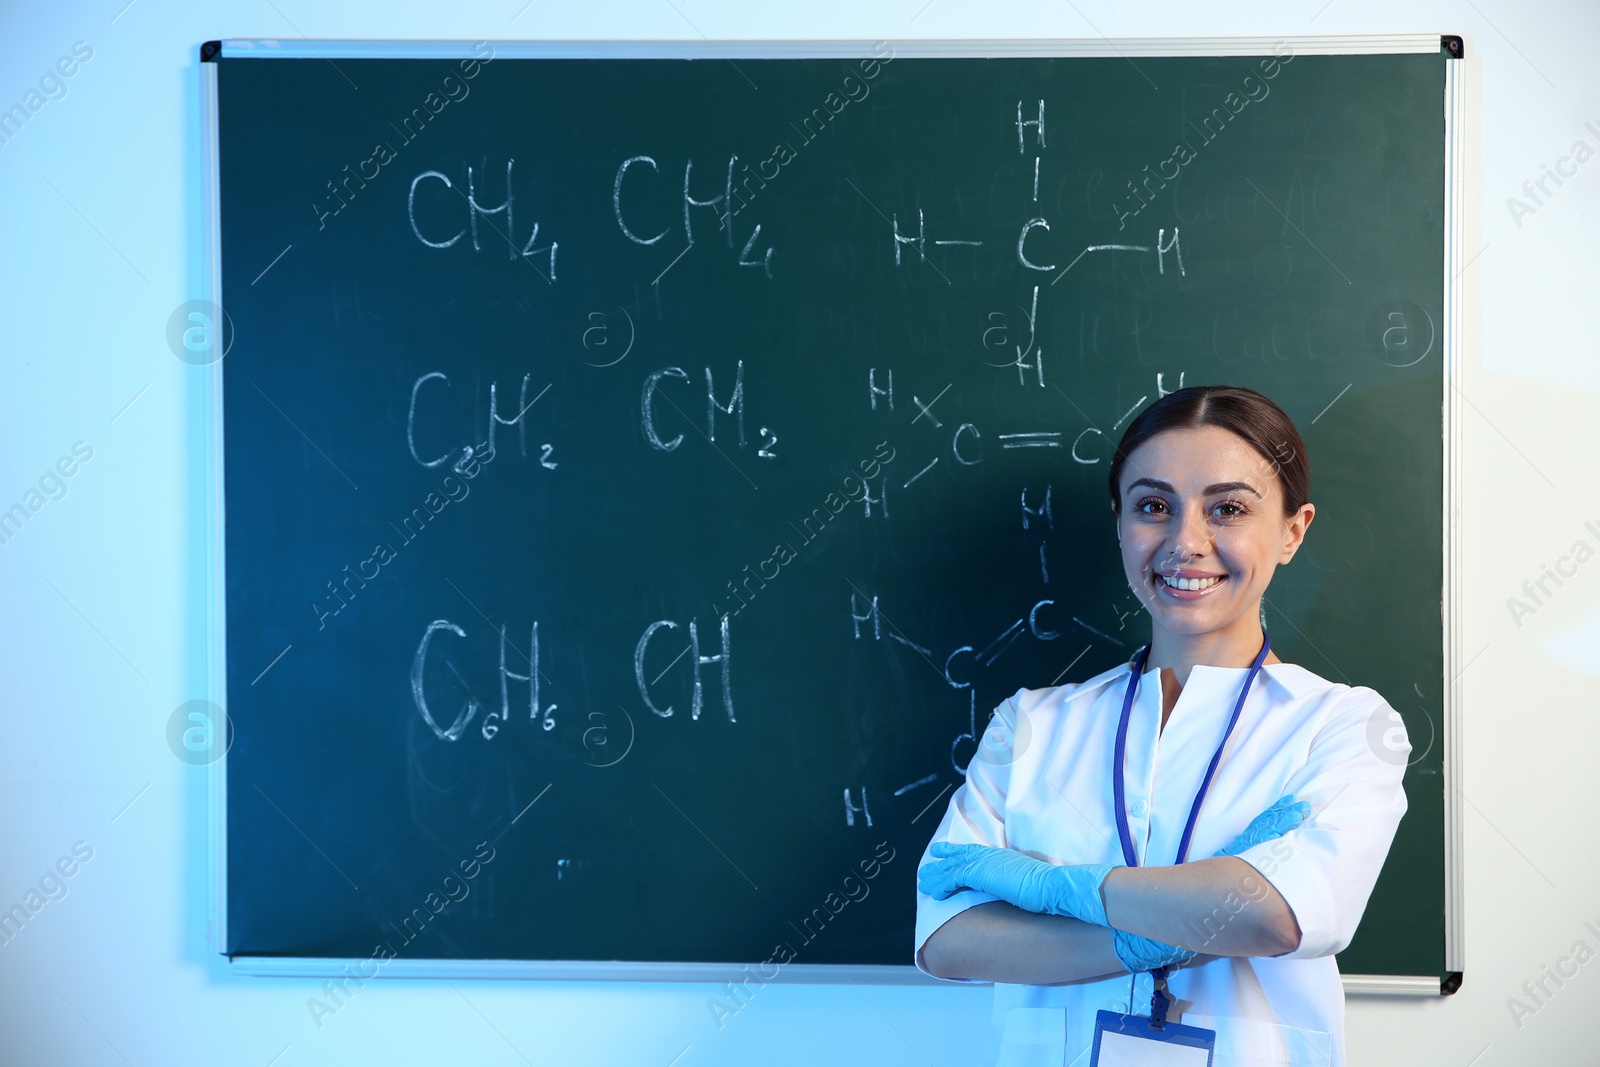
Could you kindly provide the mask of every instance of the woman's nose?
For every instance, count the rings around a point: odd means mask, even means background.
[[[1168,546],[1169,553],[1178,559],[1180,564],[1204,554],[1209,541],[1209,529],[1199,511],[1190,510],[1182,513],[1180,520],[1173,530]]]

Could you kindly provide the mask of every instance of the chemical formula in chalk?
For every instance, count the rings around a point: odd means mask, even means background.
[[[721,652],[710,655],[702,654],[697,620],[692,619],[688,625],[688,638],[681,649],[663,667],[657,668],[653,658],[647,670],[651,642],[659,631],[673,631],[679,628],[678,623],[670,619],[657,620],[646,627],[635,648],[634,668],[639,694],[644,705],[658,716],[665,718],[675,715],[675,708],[670,704],[665,707],[658,706],[651,697],[651,689],[685,657],[689,657],[687,666],[692,672],[692,689],[691,720],[699,720],[704,704],[704,680],[702,669],[713,664],[720,665],[720,677],[724,708],[729,722],[736,721],[732,695],[730,617],[722,614],[719,627]]]
[[[1014,251],[1018,264],[1026,270],[1055,274],[1052,286],[1091,252],[1156,252],[1158,274],[1165,275],[1170,253],[1178,276],[1184,275],[1179,233],[1175,226],[1169,241],[1165,227],[1159,227],[1154,245],[1123,243],[1089,243],[1079,248],[1070,245],[1051,252],[1048,238],[1052,233],[1049,218],[1038,214],[1024,221],[1015,236]],[[918,208],[914,229],[908,221],[903,231],[898,211],[887,218],[896,267],[915,261],[936,271],[950,284],[954,284],[929,255],[929,248],[961,247],[984,248],[985,241],[968,236],[928,239],[929,223],[924,209]],[[1045,100],[1037,99],[1036,117],[1026,117],[1024,101],[1017,101],[1015,120],[1019,154],[1027,155],[1031,143],[1034,154],[1032,173],[1032,202],[1037,203],[1043,150],[1047,147]],[[1044,383],[1043,362],[1038,360],[1024,367],[1020,353],[1016,362],[1002,365],[1015,367],[1034,371],[1037,386]],[[1030,324],[1037,314],[1037,294],[1036,286]],[[1031,337],[1026,352],[1033,352],[1036,338]],[[1071,256],[1063,267],[1059,261]]]
[[[731,206],[736,195],[735,178],[738,156],[730,155],[721,191],[706,199],[698,199],[691,190],[697,187],[692,158],[684,163],[681,199],[671,179],[662,180],[656,159],[646,155],[635,155],[623,160],[615,175],[612,199],[615,220],[623,236],[639,246],[657,245],[675,232],[677,208],[681,207],[685,253],[696,243],[696,208],[714,211],[716,227],[730,249],[736,246],[732,216],[737,213]],[[774,247],[761,245],[761,224],[756,224],[740,248],[735,264],[742,268],[759,268],[769,280],[773,277]],[[705,236],[707,220],[702,217],[701,234]],[[655,226],[662,226],[657,232],[649,233]]]
[[[439,413],[446,405],[445,391],[453,388],[449,376],[439,370],[419,376],[413,383],[407,412],[406,441],[410,456],[424,468],[433,468],[472,450],[467,444],[449,445],[451,426]],[[516,399],[516,414],[508,418],[501,415],[501,408],[511,406],[502,400],[498,382],[491,382],[488,391],[488,414],[484,437],[491,455],[495,450],[498,427],[516,427],[519,454],[526,459],[530,456],[527,429],[527,418],[530,411],[550,388],[550,383],[534,392],[531,373],[522,376]],[[553,470],[557,468],[554,445],[547,442],[536,446],[538,461],[542,467]],[[470,430],[456,440],[472,439]]]
[[[869,367],[866,380],[869,410],[876,412],[881,410],[886,414],[895,410],[894,368]],[[950,459],[962,466],[976,466],[983,458],[979,440],[981,434],[973,423],[961,423],[950,435]],[[915,393],[911,395],[912,406],[918,413],[910,420],[913,426],[921,424],[936,430],[942,430],[945,425],[934,413],[934,407],[950,387],[948,383],[926,403]],[[941,456],[936,456],[916,469],[900,486],[906,490],[940,464]],[[886,498],[886,483],[880,493]],[[883,510],[887,514],[886,501]]]
[[[673,400],[671,394],[661,390],[672,381],[691,382],[689,374],[680,367],[670,366],[654,370],[644,378],[640,402],[641,429],[645,440],[652,448],[667,452],[675,451],[684,441],[684,434],[678,433],[669,438],[663,436],[658,420],[667,412],[655,406],[658,399],[692,422],[690,411],[698,411],[698,398],[679,389],[683,404]],[[717,415],[718,411],[734,420],[738,448],[745,448],[748,443],[745,431],[744,361],[738,359],[732,386],[726,404],[719,402],[712,368],[705,366],[705,424],[701,434],[706,442],[715,446],[717,438]],[[764,424],[758,429],[762,439],[757,449],[757,458],[772,459],[778,455],[774,448],[778,441],[777,435]]]
[[[470,684],[453,662],[444,634],[463,641],[469,637],[465,629],[447,619],[437,619],[426,627],[412,660],[410,685],[416,710],[440,740],[457,741],[465,734],[480,710],[491,705],[477,695],[482,691]],[[510,682],[527,686],[526,720],[546,733],[556,728],[555,703],[544,705],[541,699],[541,683],[550,684],[539,667],[540,645],[538,620],[533,621],[526,649],[517,645],[503,623],[498,632],[498,707],[487,712],[478,732],[485,741],[493,740],[506,725],[523,720],[521,703],[514,712],[510,694]],[[441,725],[449,717],[449,726]],[[446,709],[455,704],[454,712]]]
[[[488,185],[487,175],[475,175],[473,167],[467,166],[464,189],[440,171],[431,170],[415,175],[409,187],[407,206],[411,232],[426,247],[443,250],[453,248],[470,235],[469,247],[475,252],[506,250],[508,260],[522,259],[534,267],[547,283],[554,284],[556,278],[558,243],[553,240],[539,246],[540,221],[533,221],[526,239],[519,248],[514,210],[513,160],[507,158],[502,202],[490,208],[479,196],[494,197],[497,193],[480,193],[479,184]],[[461,212],[466,211],[466,225],[461,225]]]

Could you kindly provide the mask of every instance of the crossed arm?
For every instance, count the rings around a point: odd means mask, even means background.
[[[1164,867],[1116,868],[1107,873],[1100,892],[1109,926],[1181,948],[1216,956],[1273,956],[1292,951],[1300,945],[1301,931],[1292,911],[1278,891],[1247,862],[1230,855]],[[1037,985],[1056,984],[1128,973],[1113,949],[1113,929],[1063,915],[1036,914],[1003,901],[990,901],[957,914],[932,934],[922,950],[927,968],[938,977]]]

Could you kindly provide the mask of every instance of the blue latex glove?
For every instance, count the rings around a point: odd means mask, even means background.
[[[1119,864],[1075,864],[1059,865],[1035,859],[1013,849],[935,841],[929,851],[935,859],[919,869],[919,890],[937,899],[947,898],[963,887],[984,891],[1029,912],[1070,916],[1102,926],[1108,926],[1100,890],[1107,873]]]
[[[1294,796],[1290,794],[1280,798],[1277,802],[1255,818],[1229,845],[1215,853],[1215,857],[1238,854],[1258,844],[1275,839],[1299,827],[1310,812],[1310,803],[1296,801]]]
[[[1257,817],[1225,848],[1216,852],[1214,856],[1236,855],[1255,845],[1275,839],[1298,827],[1309,813],[1309,803],[1295,801],[1294,795],[1286,795]],[[1114,951],[1125,967],[1134,973],[1185,964],[1197,956],[1196,952],[1114,929]]]
[[[1064,915],[1108,927],[1100,890],[1107,873],[1122,864],[1052,864],[1011,849],[983,845],[936,842],[929,849],[934,859],[919,870],[919,890],[937,899],[945,899],[964,887],[979,890],[1034,913]],[[1301,825],[1310,808],[1289,794],[1254,819],[1245,830],[1215,856],[1231,855],[1275,838]],[[1193,952],[1127,934],[1122,940],[1130,956],[1138,961],[1162,955],[1193,959]]]
[[[1161,967],[1172,967],[1184,964],[1195,958],[1198,953],[1113,928],[1113,944],[1116,955],[1126,969],[1133,973],[1151,971]]]

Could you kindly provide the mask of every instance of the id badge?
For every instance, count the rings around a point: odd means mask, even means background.
[[[1097,1016],[1090,1067],[1212,1067],[1216,1031],[1169,1022],[1161,1029],[1154,1028],[1149,1017],[1099,1010]]]

